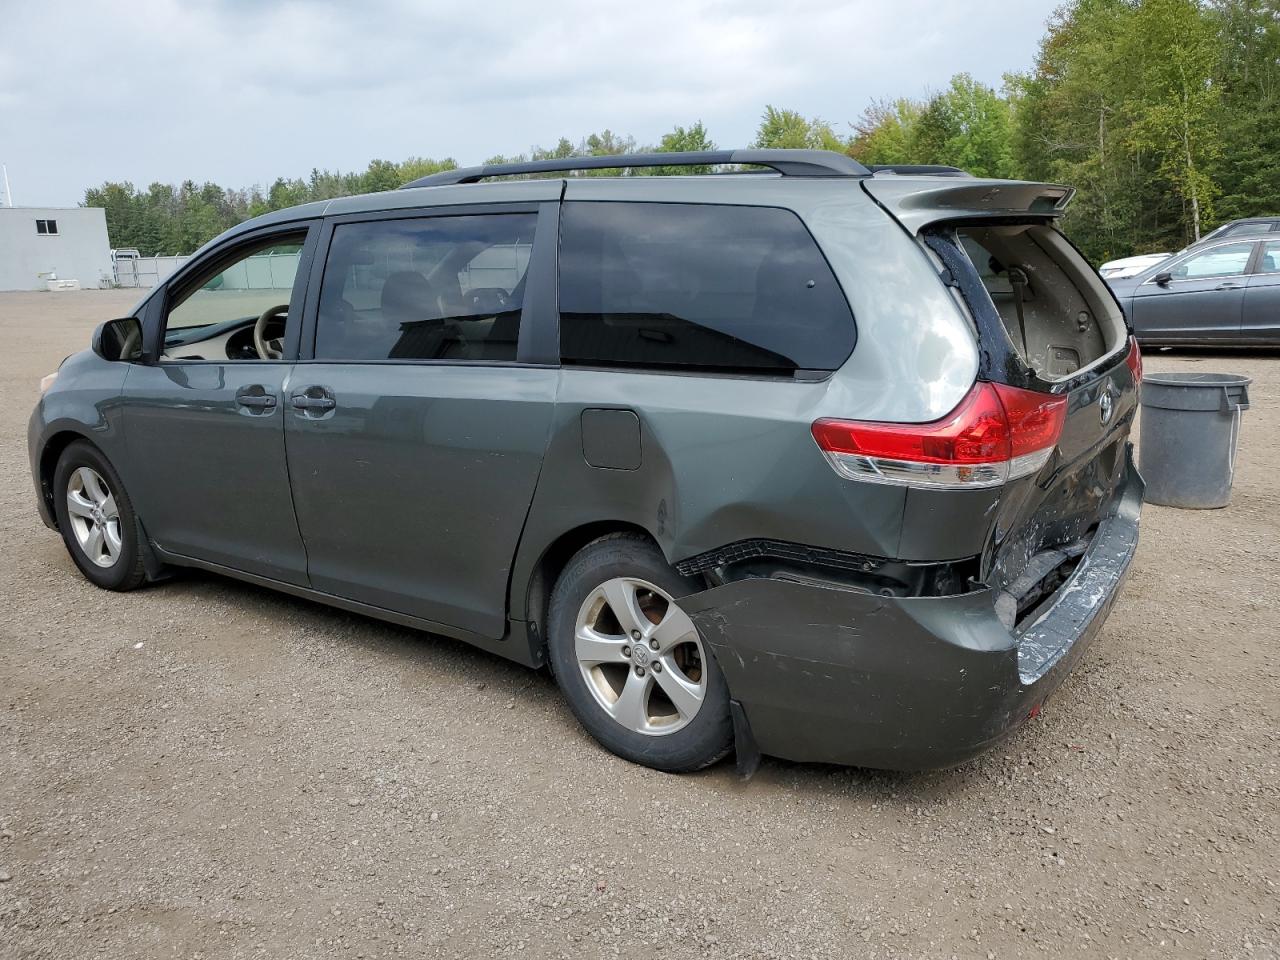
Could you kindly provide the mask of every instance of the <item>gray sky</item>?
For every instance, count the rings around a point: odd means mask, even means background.
[[[362,170],[371,158],[452,157],[465,164],[606,128],[652,143],[674,126],[702,120],[722,148],[748,144],[766,102],[822,117],[844,132],[871,99],[926,94],[963,70],[997,87],[1004,73],[1029,67],[1055,0],[968,0],[851,0],[753,0],[614,3],[493,0],[465,3],[370,0],[349,3],[288,0],[131,0],[117,4],[96,0],[0,0],[0,160],[7,164],[17,205],[72,205],[87,187],[109,180],[177,182],[187,178],[243,188],[320,168]]]

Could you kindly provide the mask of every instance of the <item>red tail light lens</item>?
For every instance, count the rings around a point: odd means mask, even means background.
[[[1060,437],[1065,422],[1068,402],[1065,396],[1052,396],[994,383],[994,388],[999,396],[1008,421],[1011,441],[1011,460],[1015,463],[1026,458],[1039,458],[1034,467],[1036,471],[1045,463]],[[1011,476],[1023,475],[1031,470],[1019,472],[1015,470]]]
[[[902,424],[824,419],[814,422],[812,430],[817,443],[837,471],[848,478],[919,487],[992,487],[1039,470],[1047,461],[1058,441],[1066,416],[1067,399],[992,383],[979,382],[950,414],[929,424]]]
[[[1135,386],[1140,386],[1142,381],[1143,371],[1143,366],[1140,348],[1136,338],[1131,336],[1129,340],[1129,350],[1126,360],[1126,365],[1132,373]]]

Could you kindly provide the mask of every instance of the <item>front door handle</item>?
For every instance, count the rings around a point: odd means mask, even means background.
[[[240,406],[255,410],[268,410],[275,407],[277,403],[276,395],[265,392],[266,388],[261,385],[251,385],[239,389],[236,394],[236,403]]]
[[[1222,291],[1238,289],[1242,288],[1242,284],[1229,281],[1220,284],[1214,289],[1217,291]]]

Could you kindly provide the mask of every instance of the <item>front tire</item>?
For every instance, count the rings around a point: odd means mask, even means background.
[[[135,589],[146,581],[141,546],[141,530],[131,502],[114,468],[96,447],[85,441],[75,441],[60,456],[54,474],[54,505],[60,531],[72,559],[85,577],[101,588],[119,591]]]
[[[633,534],[614,534],[587,545],[569,562],[553,589],[548,626],[549,653],[556,679],[576,717],[594,738],[618,756],[666,772],[689,772],[715,763],[730,751],[733,743],[728,688],[709,648],[675,599],[697,590],[698,583],[676,575],[652,542]]]

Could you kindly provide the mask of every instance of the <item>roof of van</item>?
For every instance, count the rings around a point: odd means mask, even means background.
[[[668,202],[717,202],[787,204],[800,193],[838,191],[843,197],[848,184],[861,184],[872,197],[914,233],[929,223],[966,216],[1059,215],[1074,192],[1066,186],[977,178],[957,168],[933,165],[865,166],[846,155],[832,151],[788,149],[747,149],[580,157],[458,168],[415,180],[396,190],[315,201],[267,213],[232,227],[210,243],[218,243],[252,229],[320,217],[441,206],[461,207],[475,203],[535,203],[565,199],[654,199],[656,194]],[[588,171],[654,168],[692,168],[694,175],[634,176],[581,176]],[[707,168],[728,166],[763,168],[739,173],[703,173]]]

